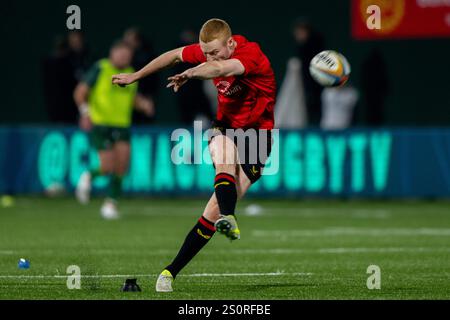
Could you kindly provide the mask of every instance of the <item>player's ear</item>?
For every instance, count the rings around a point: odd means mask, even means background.
[[[229,37],[226,43],[227,43],[227,47],[231,48],[233,45],[233,38],[231,37]]]

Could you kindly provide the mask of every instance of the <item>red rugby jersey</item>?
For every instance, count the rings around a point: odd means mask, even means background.
[[[245,72],[240,76],[222,77],[214,78],[213,81],[218,91],[218,102],[217,119],[232,128],[241,128],[270,129],[274,128],[274,109],[276,93],[276,84],[273,70],[267,57],[261,50],[259,45],[254,42],[250,42],[244,37],[240,35],[234,35],[233,38],[237,43],[235,50],[230,59],[238,59],[245,68]],[[184,62],[195,64],[205,63],[206,59],[199,44],[194,44],[185,47],[182,52],[182,58]]]

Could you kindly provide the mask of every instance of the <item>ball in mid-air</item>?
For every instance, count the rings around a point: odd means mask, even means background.
[[[323,86],[327,87],[340,86],[344,84],[348,79],[351,72],[351,68],[346,58],[341,54],[335,51],[330,50],[326,50],[319,53],[311,60],[309,68],[310,73],[314,80]]]

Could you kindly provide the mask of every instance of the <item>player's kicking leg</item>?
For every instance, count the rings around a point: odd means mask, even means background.
[[[202,215],[194,227],[188,234],[179,252],[173,261],[159,276],[157,280],[156,287],[157,292],[172,292],[172,283],[176,276],[199,251],[207,244],[214,234],[216,230],[217,222],[223,221],[218,224],[223,226],[223,233],[232,240],[240,238],[240,232],[234,215],[237,198],[242,197],[251,185],[250,181],[241,170],[234,160],[237,158],[236,149],[232,141],[228,138],[224,136],[216,136],[210,144],[210,151],[216,170],[216,175],[214,183],[215,192],[211,197]],[[225,221],[229,225],[228,229],[225,225]]]
[[[209,241],[215,233],[214,221],[217,221],[222,218],[216,196],[214,192],[206,206],[202,215],[194,227],[188,234],[179,252],[171,264],[165,268],[163,272],[159,276],[156,283],[156,292],[173,292],[172,284],[176,276]],[[239,199],[246,193],[251,184],[250,180],[245,175],[241,170],[242,174],[238,174],[239,180],[237,186]]]
[[[240,233],[235,216],[235,210],[238,194],[236,179],[237,177],[237,171],[239,168],[237,151],[233,141],[228,137],[224,135],[218,135],[213,137],[209,146],[211,156],[215,165],[216,173],[214,184],[215,196],[219,207],[220,215],[215,221],[215,227],[218,232],[223,234],[231,240],[235,240],[240,238]]]
[[[240,230],[238,226],[237,220],[235,216],[233,210],[233,214],[225,215],[222,214],[217,200],[216,198],[216,203],[219,208],[219,218],[216,220],[215,225],[216,231],[224,235],[232,241],[233,240],[240,239]],[[251,187],[251,182],[243,171],[241,167],[237,165],[237,175],[238,183],[236,183],[237,199],[242,198],[247,191]],[[208,211],[203,214],[208,218],[215,219],[209,216],[208,212],[214,212],[212,211]]]

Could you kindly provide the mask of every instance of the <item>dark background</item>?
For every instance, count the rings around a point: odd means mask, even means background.
[[[293,1],[280,0],[269,3],[258,1],[227,1],[222,4],[203,1],[138,1],[134,0],[82,1],[21,1],[3,0],[0,8],[2,76],[0,80],[1,100],[1,111],[0,123],[41,123],[47,121],[42,92],[40,62],[51,50],[55,35],[66,33],[66,8],[72,4],[80,5],[82,28],[94,57],[99,58],[106,55],[111,42],[120,37],[124,29],[130,26],[139,26],[153,42],[158,54],[173,47],[181,30],[189,26],[199,29],[203,22],[212,17],[223,18],[229,22],[234,34],[242,34],[251,40],[258,41],[271,60],[280,86],[284,75],[287,59],[296,54],[291,29],[292,21],[299,16],[307,16],[325,37],[327,48],[339,51],[347,57],[353,67],[351,79],[356,88],[360,87],[360,64],[374,46],[380,48],[387,62],[391,87],[386,107],[386,125],[447,125],[450,121],[450,77],[450,45],[448,39],[368,41],[356,41],[351,38],[350,1]],[[173,124],[178,121],[175,104],[174,95],[168,90],[160,88],[157,123]],[[365,105],[361,98],[357,107],[356,124],[364,125]],[[166,70],[162,79],[171,73]]]

